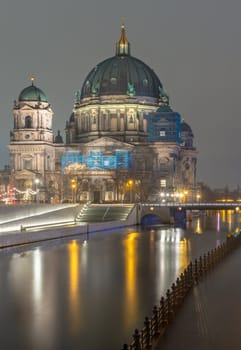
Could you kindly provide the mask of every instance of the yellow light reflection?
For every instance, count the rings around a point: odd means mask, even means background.
[[[199,217],[196,222],[195,233],[198,234],[202,234],[203,232],[201,225],[201,221]]]
[[[136,312],[137,299],[136,286],[136,267],[137,263],[136,244],[136,238],[139,234],[134,232],[129,234],[128,234],[127,238],[124,243],[125,247],[125,259],[126,281],[126,297],[127,301],[126,303],[127,309],[125,313],[126,317],[126,324],[130,324],[134,321]]]
[[[229,210],[227,212],[227,219],[228,223],[232,223],[232,212],[233,211]]]
[[[182,272],[187,266],[189,264],[188,255],[190,255],[191,251],[190,242],[184,238],[180,241],[179,250],[180,248],[179,259],[179,271]]]
[[[69,290],[70,304],[70,320],[73,332],[78,332],[79,330],[80,325],[79,298],[79,247],[75,240],[68,245],[69,257],[69,269],[70,267],[69,275],[70,279],[69,284],[70,292]]]

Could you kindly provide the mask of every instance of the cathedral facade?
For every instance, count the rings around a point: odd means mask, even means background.
[[[34,80],[28,88],[23,89],[13,107],[13,128],[10,134],[10,142],[9,146],[10,156],[11,182],[18,194],[19,199],[29,198],[45,202],[53,201],[57,202],[62,201],[83,202],[88,201],[100,203],[114,202],[159,201],[165,196],[173,196],[186,192],[195,196],[197,151],[193,145],[193,134],[189,125],[183,121],[179,113],[173,111],[169,103],[169,99],[159,78],[148,65],[131,55],[130,44],[127,39],[124,25],[122,25],[120,38],[117,42],[115,55],[97,64],[86,77],[81,89],[75,93],[75,100],[72,113],[66,123],[66,140],[65,144],[59,132],[54,138],[52,125],[53,111],[44,92],[35,85]]]

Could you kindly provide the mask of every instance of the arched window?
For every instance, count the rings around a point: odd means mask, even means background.
[[[25,128],[32,128],[32,120],[31,116],[26,116],[25,119]]]
[[[129,123],[134,123],[133,115],[130,115],[129,119]]]

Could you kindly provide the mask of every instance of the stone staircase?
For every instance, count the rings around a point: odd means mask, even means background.
[[[125,221],[128,217],[132,210],[134,206],[135,205],[104,205],[86,204],[81,210],[77,216],[76,217],[76,223],[81,222],[91,223],[95,222],[118,221]]]

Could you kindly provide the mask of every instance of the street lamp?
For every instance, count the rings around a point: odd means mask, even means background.
[[[75,199],[76,195],[75,197],[76,186],[76,182],[73,178],[71,181],[72,195],[72,203],[75,203]]]
[[[128,180],[127,184],[129,188],[130,203],[132,203],[132,194],[133,184],[133,180]]]

